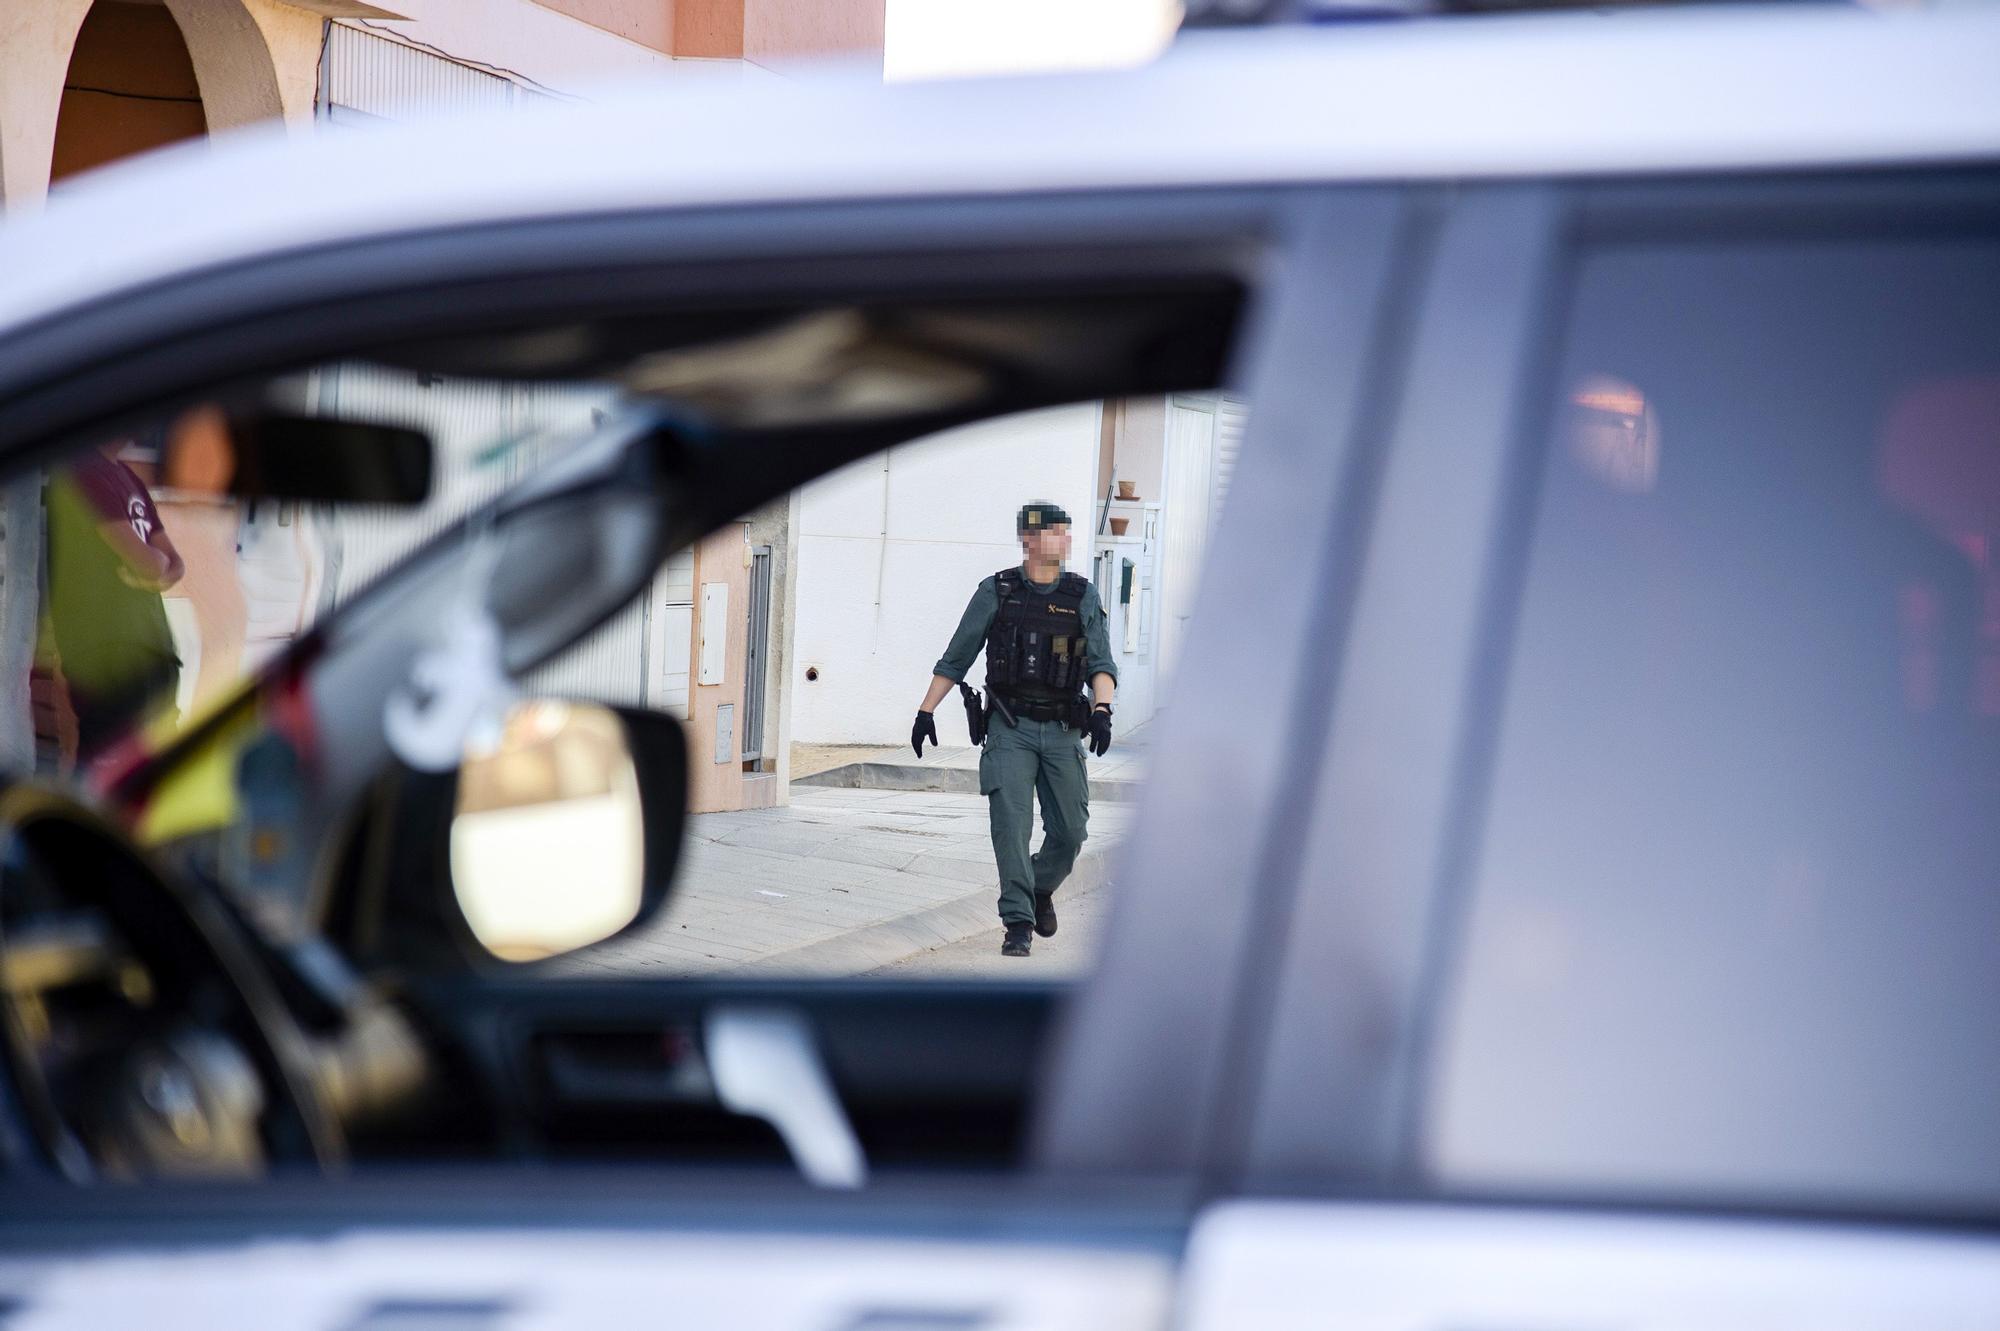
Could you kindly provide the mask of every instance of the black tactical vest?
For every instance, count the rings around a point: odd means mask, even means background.
[[[986,678],[989,689],[1035,697],[1068,697],[1080,691],[1086,678],[1083,600],[1090,584],[1082,575],[1064,572],[1055,588],[1044,594],[1028,583],[1021,569],[1015,566],[995,575],[1000,602],[986,641]]]

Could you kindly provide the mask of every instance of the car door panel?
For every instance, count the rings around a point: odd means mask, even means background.
[[[1373,448],[1363,404],[1371,378],[1389,372],[1380,335],[1423,261],[1410,247],[1413,203],[1396,191],[1330,191],[1295,216],[1282,282],[1253,337],[1245,381],[1253,404],[1238,471],[1212,544],[1150,790],[1120,874],[1141,887],[1118,901],[1104,955],[1059,1034],[1049,1098],[1040,1105],[1035,1135],[1038,1166],[1059,1173],[1091,1169],[1182,1171],[1200,1165],[1222,1087],[1243,1072],[1232,1043],[1239,996],[1267,966],[1263,940],[1281,916],[1286,857],[1298,831],[1297,789],[1315,763],[1313,742],[1338,682],[1346,564],[1367,521]]]
[[[1151,1184],[1074,1182],[1060,1189],[984,1174],[883,1178],[862,1195],[810,1189],[785,1170],[658,1167],[629,1163],[526,1171],[443,1167],[358,1172],[342,1180],[279,1178],[253,1185],[108,1190],[17,1186],[0,1196],[0,1298],[30,1325],[103,1325],[157,1316],[160,1305],[258,1307],[265,1323],[315,1327],[354,1324],[487,1325],[532,1314],[535,1324],[562,1327],[628,1322],[638,1309],[691,1325],[792,1328],[1016,1325],[1153,1329],[1168,1323],[1189,1212],[1183,1195]]]
[[[1055,1021],[1067,989],[1033,985],[980,989],[862,983],[784,986],[757,981],[681,981],[665,976],[629,987],[574,980],[516,983],[471,977],[419,989],[435,1023],[451,1033],[502,1107],[523,1094],[539,1111],[503,1120],[497,1129],[509,1152],[523,1154],[608,1133],[670,1154],[718,1147],[759,1159],[782,1159],[768,1130],[730,1123],[660,1060],[663,1041],[698,1050],[706,1012],[723,1003],[778,1004],[809,1022],[857,1129],[886,1161],[1019,1166],[1028,1111],[1037,1090],[1074,1084],[1075,1055],[1055,1064]],[[1333,519],[1350,534],[1365,515],[1366,491],[1344,486],[1358,466],[1341,440],[1352,394],[1368,372],[1378,318],[1422,256],[1386,265],[1408,218],[1393,190],[1293,197],[1275,221],[1281,258],[1267,271],[1269,289],[1352,292],[1330,318],[1302,294],[1249,333],[1237,366],[1277,433],[1247,448],[1216,555],[1244,584],[1266,587],[1286,614],[1213,595],[1196,620],[1215,624],[1208,652],[1255,654],[1275,689],[1300,688],[1305,716],[1317,715],[1329,691],[1311,672],[1338,647],[1301,657],[1295,636],[1323,607],[1295,603],[1258,532],[1275,524],[1313,530]],[[1230,1066],[1218,1044],[1239,972],[1218,916],[1177,942],[1179,961],[1161,953],[1106,992],[1132,994],[1150,1012],[1089,1079],[1091,1131],[1059,1126],[1045,1139],[1062,1145],[1041,1163],[1053,1169],[1087,1157],[1102,1168],[1174,1173],[1184,1156],[1131,1153],[1149,1116],[1200,1103]],[[1202,853],[1239,871],[1261,855],[1260,811],[1288,790],[1270,775],[1284,765],[1249,731],[1231,741],[1237,781],[1214,764],[1154,781],[1164,823],[1193,820],[1210,830]],[[703,457],[687,502],[712,521],[743,511],[840,459],[803,448],[783,467],[761,448],[754,467],[733,467],[725,454]],[[1167,875],[1156,859],[1133,870],[1135,910],[1114,926],[1113,968],[1138,955],[1207,894],[1201,871],[1179,864]],[[1231,724],[1232,708],[1202,701],[1219,680],[1198,657],[1184,673],[1185,704],[1165,726]],[[1131,1109],[1138,1086],[1106,1075],[1165,1045],[1174,1051],[1153,1073],[1167,1077],[1143,1115]],[[1248,918],[1261,908],[1255,877],[1240,877],[1202,908]],[[1198,270],[1217,254],[1254,246],[1256,235],[1223,233],[1177,260]],[[1188,1144],[1204,1129],[1199,1114],[1173,1129]],[[1194,1079],[1175,1061],[1198,1055],[1206,1070]],[[1222,817],[1215,801],[1227,794],[1242,817]],[[1180,741],[1201,753],[1213,734]],[[1336,391],[1323,388],[1330,363]]]
[[[651,981],[642,992],[555,983],[514,986],[462,974],[428,995],[429,1019],[461,1046],[469,1094],[483,1078],[502,1101],[530,1084],[553,1119],[498,1120],[494,1132],[512,1154],[530,1154],[607,1101],[624,1121],[654,1130],[660,1103],[692,1122],[709,1107],[678,1102],[675,1078],[632,1054],[652,1038],[694,1040],[706,1009],[719,1001],[778,1003],[806,1017],[864,1135],[885,1143],[933,1110],[953,1106],[971,1127],[932,1134],[929,1161],[1019,1164],[1025,1156],[1055,1175],[1094,1169],[1180,1177],[1203,1156],[1214,1104],[1241,1067],[1229,1044],[1241,979],[1262,967],[1254,945],[1276,918],[1265,882],[1301,812],[1296,796],[1327,710],[1344,600],[1297,595],[1298,584],[1339,583],[1367,519],[1372,451],[1357,404],[1371,375],[1386,374],[1378,335],[1425,260],[1405,243],[1412,215],[1399,190],[1370,189],[949,201],[570,220],[361,239],[305,253],[252,256],[225,270],[180,275],[126,301],[115,321],[93,307],[13,340],[33,356],[0,358],[27,388],[0,408],[0,430],[19,459],[82,431],[110,429],[139,410],[200,395],[227,377],[378,347],[429,344],[455,328],[547,319],[564,310],[826,298],[876,299],[975,286],[1064,291],[1187,279],[1244,283],[1254,299],[1231,377],[1248,387],[1254,418],[1195,619],[1178,713],[1163,723],[1166,741],[1102,978],[1085,989],[1074,1030],[1056,1029],[1068,992],[1034,986],[987,991]],[[830,449],[822,439],[777,440],[742,465],[689,453],[686,536],[884,443],[858,433]],[[1171,358],[1077,391],[1101,394],[1159,391],[1184,372]],[[1203,827],[1197,855],[1147,828]],[[1274,558],[1273,530],[1309,553],[1297,570]],[[761,1129],[742,1138],[748,1156],[779,1159]],[[924,1031],[915,1054],[886,1033]],[[1035,1120],[1026,1117],[1039,1090],[1053,1088]],[[715,1118],[691,1130],[718,1141]]]
[[[1942,172],[1465,189],[1446,220],[1397,419],[1347,665],[1270,1002],[1247,1029],[1263,1043],[1251,1114],[1218,1143],[1242,1199],[1203,1216],[1190,1245],[1188,1325],[1320,1325],[1350,1305],[1357,1319],[1557,1325],[1690,1318],[1720,1325],[1981,1326],[1999,1305],[1987,1160],[1965,1089],[1993,1067],[1979,1015],[1991,972],[1948,937],[1949,921],[1992,917],[1968,849],[1993,842],[1966,822],[1992,736],[1914,701],[1893,724],[1852,707],[1859,734],[1926,770],[1904,790],[1859,770],[1813,826],[1858,822],[1845,845],[1950,845],[1953,854],[1891,853],[1872,905],[1780,877],[1769,899],[1708,882],[1635,890],[1615,868],[1562,885],[1578,917],[1534,908],[1543,883],[1519,849],[1544,838],[1608,848],[1642,825],[1655,849],[1717,845],[1821,794],[1815,756],[1867,747],[1743,712],[1634,725],[1661,743],[1642,749],[1601,724],[1551,732],[1568,690],[1616,699],[1634,678],[1679,702],[1741,683],[1759,624],[1801,656],[1769,692],[1802,695],[1859,668],[1805,650],[1823,626],[1850,627],[1841,589],[1885,570],[1971,576],[1884,499],[1890,467],[1815,472],[1890,446],[1874,419],[1829,408],[1899,384],[1894,366],[1990,384],[1995,181]],[[1665,253],[1701,255],[1746,246],[1718,308],[1742,310],[1775,289],[1809,310],[1868,311],[1758,343],[1788,304],[1704,327],[1704,293],[1657,278],[1657,307],[1597,297],[1595,330],[1620,329],[1615,349],[1575,315],[1586,257],[1616,245],[1628,275]],[[1475,910],[1481,849],[1525,599],[1544,595],[1530,716],[1512,742],[1542,757],[1514,774],[1510,928]],[[1614,471],[1556,430],[1595,354],[1661,400],[1644,468]],[[1730,760],[1758,752],[1785,757],[1794,784],[1698,821],[1654,799],[1656,767],[1683,763],[1684,790],[1741,781]],[[1714,615],[1664,652],[1647,613],[1683,616],[1719,587],[1745,608],[1732,635]],[[1959,415],[1927,417],[1919,442],[1991,436],[1962,396]],[[1764,431],[1720,429],[1698,411],[1727,400],[1769,409]],[[1562,517],[1567,573],[1528,562],[1534,531]],[[1540,1173],[1485,1157],[1525,1129],[1542,1152]],[[1802,466],[1778,480],[1753,459],[1775,437]],[[1633,351],[1699,347],[1701,374]],[[1758,255],[1816,279],[1759,286]],[[1676,529],[1640,506],[1673,503],[1709,521]],[[1892,959],[1929,930],[1926,962],[1900,971]],[[1760,1174],[1783,1185],[1731,1191],[1709,1178]],[[1963,1022],[1909,1017],[1954,995]],[[1971,513],[1964,465],[1938,482]],[[1869,1083],[1845,1097],[1810,1090],[1837,1075]],[[1560,786],[1534,779],[1568,763],[1594,775]],[[1848,1144],[1808,1169],[1809,1147],[1844,1132]],[[1810,926],[1779,908],[1787,888],[1809,901]],[[1654,1000],[1650,1025],[1632,1021],[1633,992]],[[1514,1008],[1493,1003],[1497,989],[1543,996]],[[1518,812],[1540,800],[1544,817],[1524,835]],[[1570,590],[1567,602],[1531,582],[1532,570]],[[1857,1044],[1878,1057],[1862,1071],[1843,1052]],[[1678,920],[1671,941],[1634,921]],[[1817,337],[1852,354],[1816,361]],[[1755,600],[1763,586],[1820,593]],[[1666,1020],[1693,1007],[1712,1015],[1707,1024]],[[1593,893],[1613,904],[1580,924]],[[1868,254],[1909,251],[1871,272]],[[1704,472],[1697,451],[1732,463]]]
[[[782,1010],[802,1015],[871,1166],[1012,1169],[1021,1165],[1028,1108],[1054,1013],[1066,994],[1061,983],[777,982],[470,978],[413,985],[409,995],[431,1029],[447,1038],[496,1111],[493,1128],[502,1150],[520,1157],[594,1156],[786,1164],[786,1150],[766,1125],[724,1113],[707,1062],[706,1037],[712,1015],[725,1009]]]
[[[1745,1219],[1732,1220],[1444,1206],[1237,1202],[1213,1208],[1199,1219],[1190,1238],[1179,1324],[1193,1331],[1251,1326],[1281,1331],[1339,1325],[1414,1327],[1698,1326],[1713,1331],[1789,1331],[1833,1325],[1873,1331],[1919,1326],[1956,1331],[1989,1325],[2000,1298],[2000,1248],[1990,1237]]]
[[[1301,822],[1301,842],[1289,931],[1269,938],[1271,988],[1235,1037],[1262,1050],[1254,1102],[1237,1124],[1251,1177],[1377,1179],[1394,1167],[1407,1106],[1412,1015],[1431,929],[1424,902],[1439,871],[1440,832],[1459,758],[1457,737],[1476,682],[1468,668],[1491,555],[1510,496],[1508,467],[1528,389],[1525,366],[1542,328],[1560,212],[1558,196],[1532,186],[1469,190],[1451,203],[1436,232],[1434,263],[1415,311],[1408,370],[1380,426],[1386,437],[1379,513],[1357,592],[1351,651],[1327,737],[1329,759]]]

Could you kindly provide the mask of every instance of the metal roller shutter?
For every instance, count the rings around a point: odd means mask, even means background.
[[[518,96],[530,95],[506,78],[362,29],[335,23],[328,32],[322,71],[321,115],[336,124],[354,124],[377,120],[400,121],[465,111],[512,105]]]

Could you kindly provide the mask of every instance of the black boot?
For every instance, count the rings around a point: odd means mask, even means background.
[[[1012,957],[1025,957],[1030,955],[1030,925],[1023,923],[1010,923],[1005,926],[1006,930],[1000,955]]]
[[[1057,933],[1058,923],[1051,894],[1035,894],[1034,899],[1035,913],[1034,932],[1044,938],[1053,936]]]

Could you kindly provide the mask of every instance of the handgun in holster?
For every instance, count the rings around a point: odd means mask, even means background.
[[[967,712],[968,728],[971,743],[975,748],[982,744],[988,730],[986,712],[979,693],[961,681],[959,688]]]
[[[1070,728],[1080,731],[1085,730],[1088,726],[1093,708],[1090,698],[1082,694],[1077,694],[1070,700],[1067,724]]]

